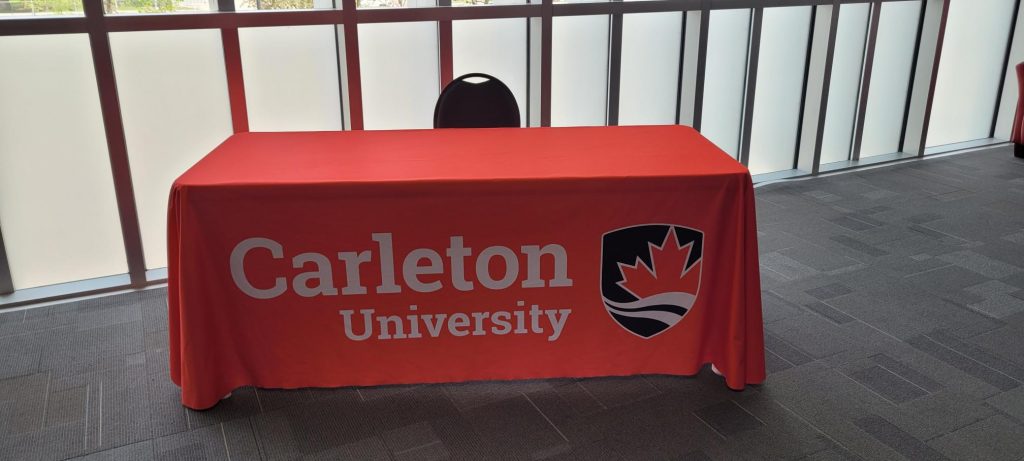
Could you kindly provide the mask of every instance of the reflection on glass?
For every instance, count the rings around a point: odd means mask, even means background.
[[[682,12],[628,14],[623,16],[623,28],[619,109],[619,125],[662,124],[673,124],[676,117],[676,96],[678,92],[678,83],[682,20]]]
[[[512,92],[518,104],[521,117],[521,123],[525,125],[526,113],[526,82],[527,78],[526,59],[526,20],[513,18],[478,20],[453,21],[453,72],[455,77],[469,73],[478,72],[489,74],[502,81]]]
[[[356,0],[357,8],[392,8],[415,7],[430,7],[437,6],[435,0]]]
[[[110,33],[111,48],[139,217],[147,269],[166,267],[167,200],[172,181],[232,134],[232,128],[220,32],[214,29]]]
[[[273,10],[323,9],[341,8],[341,0],[234,0],[236,11]]]
[[[746,9],[712,11],[710,15],[701,133],[723,150],[735,157],[739,150],[739,138],[742,121],[751,10]]]
[[[105,13],[108,14],[133,14],[156,13],[193,12],[205,12],[217,9],[215,3],[208,0],[86,0],[89,1],[102,1]]]
[[[43,16],[66,15],[72,16],[76,15],[81,16],[83,13],[81,0],[0,0],[0,18],[26,16],[34,16],[38,15]]]
[[[606,112],[608,60],[609,20],[608,15],[553,17],[552,50],[552,67],[551,120],[552,126],[569,126],[602,125],[606,124]]]
[[[851,153],[855,121],[857,112],[867,29],[871,4],[843,4],[840,9],[825,124],[822,141],[821,164],[849,160]]]
[[[800,121],[801,102],[812,11],[809,6],[764,9],[757,74],[757,84],[752,118],[749,168],[752,174],[768,173],[793,168],[797,144],[797,133]]]
[[[865,115],[860,158],[893,153],[899,151],[911,73],[916,36],[916,27],[909,27],[919,22],[921,1],[901,2],[883,3],[880,15],[868,98]]]
[[[83,34],[0,37],[0,201],[0,220],[15,289],[21,289],[124,273],[127,268],[88,37]]]
[[[498,5],[525,4],[528,3],[528,0],[451,0],[451,6],[475,6]]]
[[[949,12],[927,138],[928,147],[980,139],[989,137],[1002,74],[1007,42],[1015,4],[1014,0],[952,0]]]

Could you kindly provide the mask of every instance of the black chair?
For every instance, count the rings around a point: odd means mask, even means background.
[[[518,105],[513,94],[505,84],[492,76],[480,73],[471,73],[456,78],[444,88],[437,101],[434,114],[434,128],[477,128],[500,127],[520,127],[520,115]],[[483,78],[484,82],[474,83],[466,80],[474,78]]]

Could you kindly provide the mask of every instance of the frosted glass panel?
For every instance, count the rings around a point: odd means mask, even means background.
[[[750,10],[744,9],[711,11],[710,16],[701,133],[719,147],[735,157],[738,153],[745,87],[745,79],[748,51],[750,20]]]
[[[919,1],[882,3],[870,86],[865,116],[860,158],[899,152],[903,124],[913,62],[914,49],[916,38],[916,27],[910,27],[919,21],[921,4]]]
[[[765,8],[763,17],[757,76],[757,85],[752,122],[749,167],[751,173],[758,174],[784,170],[793,168],[800,119],[801,101],[809,35],[810,31],[811,7]]]
[[[475,72],[480,72],[494,76],[510,88],[518,104],[522,124],[525,124],[526,114],[527,87],[526,19],[491,19],[485,20],[453,21],[452,29],[453,37],[453,67],[454,77]]]
[[[166,267],[166,212],[170,187],[174,179],[228,137],[232,131],[220,34],[219,30],[185,30],[177,31],[111,33],[111,45],[139,215],[147,268]]]
[[[413,22],[386,24],[363,24],[358,27],[364,125],[365,129],[392,129],[431,128],[433,124],[433,111],[439,92],[438,45],[438,31],[436,22]]]
[[[239,28],[239,36],[250,131],[295,131],[340,130],[342,126],[338,76],[338,60],[334,26],[319,26],[248,28]]]
[[[127,268],[88,38],[85,34],[0,37],[0,130],[0,219],[15,288],[20,289],[124,273]]]
[[[989,137],[1002,74],[1008,36],[1014,9],[1014,0],[952,0],[947,24],[927,139],[927,146],[935,146]]]
[[[552,50],[552,83],[551,120],[553,126],[605,125],[606,119],[609,20],[607,16],[553,17]]]
[[[825,125],[822,143],[821,164],[848,160],[850,156],[860,88],[868,22],[870,18],[870,4],[843,4],[840,10]]]
[[[682,12],[659,13],[629,14],[623,16],[623,30],[621,63],[619,111],[619,121],[620,125],[641,124],[675,124],[682,23]]]

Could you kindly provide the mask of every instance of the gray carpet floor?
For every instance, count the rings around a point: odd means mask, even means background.
[[[194,412],[179,406],[179,391],[168,378],[165,288],[0,314],[0,459],[333,459],[371,460],[498,459],[1008,459],[1024,459],[1024,161],[1013,159],[1008,147],[993,150],[761,187],[757,199],[769,379],[766,384],[735,393],[707,370],[693,378],[654,376],[609,379],[557,380],[286,391],[242,389],[210,411]]]

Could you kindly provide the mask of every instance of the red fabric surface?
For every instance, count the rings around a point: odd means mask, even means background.
[[[179,178],[171,189],[168,226],[171,377],[181,387],[184,406],[207,409],[236,387],[290,388],[504,379],[659,374],[692,375],[707,363],[714,363],[734,390],[765,380],[760,290],[753,191],[749,171],[687,126],[615,127],[284,133],[243,133],[232,136]],[[603,269],[618,250],[604,234],[641,225],[656,239],[636,244],[648,259],[634,269],[620,266],[623,286],[638,298],[662,292],[682,292],[689,309],[672,326],[646,338],[618,322],[605,302],[620,271]],[[369,260],[358,266],[356,284],[339,252],[368,252]],[[564,276],[559,275],[557,250],[532,261],[525,246],[550,248],[563,247]],[[246,252],[238,245],[255,237],[280,244],[280,259],[266,246]],[[461,278],[455,275],[454,236],[467,251]],[[327,266],[321,280],[308,274],[321,268],[298,254],[319,253]],[[370,337],[358,340],[366,309],[373,309]],[[398,293],[389,287],[384,260],[391,260]],[[390,234],[391,258],[374,235]],[[280,277],[286,284],[284,291],[268,296]],[[263,300],[242,288],[246,283],[263,292]],[[702,240],[683,241],[693,230],[702,232]],[[450,316],[467,313],[468,327]],[[669,269],[691,271],[670,280]],[[241,275],[232,274],[233,254]],[[506,332],[498,318],[512,322]],[[398,319],[407,338],[398,337]],[[352,331],[345,332],[345,311]]]

